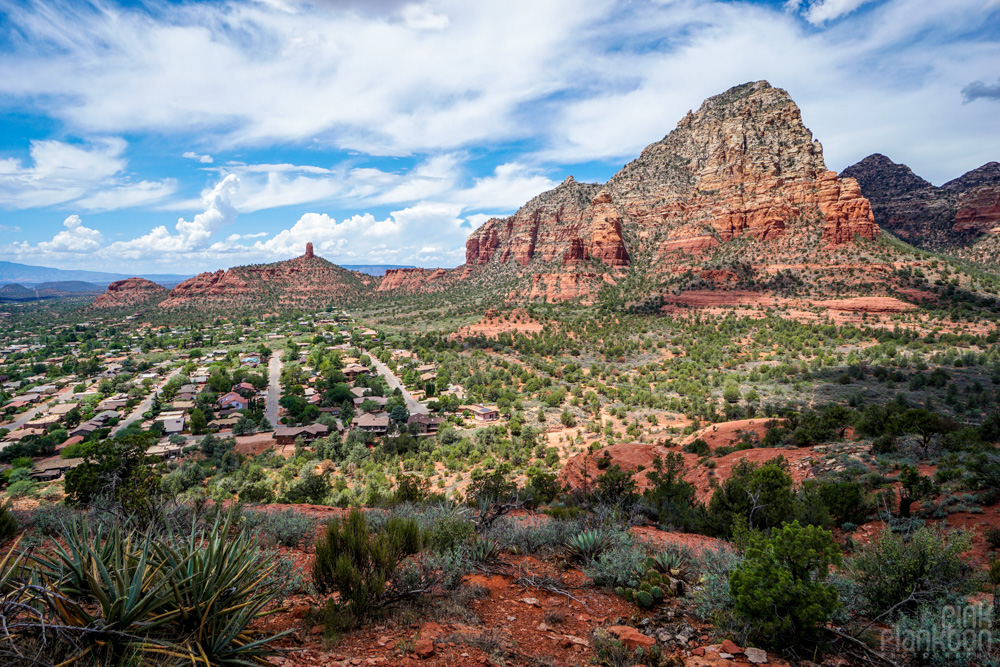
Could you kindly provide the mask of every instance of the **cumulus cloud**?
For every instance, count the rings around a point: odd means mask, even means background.
[[[183,158],[196,160],[204,164],[211,164],[215,162],[212,156],[208,154],[199,154],[192,151],[188,151],[183,154]]]
[[[240,184],[238,177],[230,174],[203,195],[204,212],[198,214],[191,220],[179,219],[175,226],[176,234],[171,234],[163,224],[156,227],[148,233],[130,240],[116,242],[108,246],[106,254],[111,257],[115,256],[136,259],[182,253],[189,253],[205,249],[210,245],[213,235],[223,227],[235,222],[238,214],[231,202],[232,196],[238,191]]]
[[[44,253],[54,252],[59,253],[90,253],[100,248],[104,236],[98,230],[85,227],[78,215],[72,214],[63,221],[63,225],[66,229],[56,234],[51,241],[38,243],[38,249]]]
[[[980,81],[973,82],[964,87],[961,92],[965,102],[971,102],[978,99],[984,99],[996,101],[1000,101],[1000,80],[995,84],[991,85]]]

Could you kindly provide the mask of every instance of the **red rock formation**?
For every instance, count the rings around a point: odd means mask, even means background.
[[[437,288],[439,282],[448,277],[449,273],[444,269],[403,268],[401,269],[388,269],[376,289],[379,292],[389,292],[393,291],[414,292]]]
[[[143,278],[135,277],[111,283],[108,287],[107,291],[96,298],[91,307],[100,309],[125,308],[151,305],[164,300],[169,292],[165,288],[153,282]]]
[[[858,238],[872,240],[879,234],[870,206],[854,179],[840,177],[825,168],[821,146],[802,123],[800,111],[785,91],[760,82],[741,85],[706,101],[696,113],[689,113],[666,138],[645,148],[639,158],[625,166],[605,185],[577,183],[571,176],[558,187],[535,198],[510,217],[488,221],[467,239],[466,265],[478,273],[504,270],[503,276],[533,274],[530,297],[552,299],[592,297],[587,291],[603,284],[592,275],[600,262],[613,282],[620,278],[637,255],[654,262],[654,269],[667,269],[683,255],[698,254],[743,236],[767,243],[783,237],[791,224],[813,226],[825,246],[843,246]],[[557,260],[564,270],[553,270],[552,261]]]
[[[273,307],[279,309],[326,305],[336,299],[349,300],[358,297],[366,286],[374,282],[373,277],[352,272],[313,255],[312,244],[308,244],[304,255],[297,258],[271,264],[243,266],[200,274],[177,285],[160,305],[164,308],[192,307],[202,309],[229,309],[247,306]]]

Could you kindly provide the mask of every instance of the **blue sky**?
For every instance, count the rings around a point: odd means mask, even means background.
[[[0,0],[0,260],[125,272],[189,272],[296,257],[311,240],[320,255],[339,263],[393,263],[448,267],[463,263],[465,236],[490,216],[503,215],[572,174],[579,180],[604,181],[709,96],[746,81],[764,79],[790,92],[824,150],[828,167],[837,171],[873,152],[882,152],[938,184],[1000,156],[1000,0],[805,0],[738,2],[715,0],[533,0],[408,2],[404,0],[247,0],[228,2],[39,2]]]

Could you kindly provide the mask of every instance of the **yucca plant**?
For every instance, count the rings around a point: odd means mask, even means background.
[[[152,557],[151,536],[111,529],[106,537],[100,529],[94,534],[95,542],[89,540],[89,530],[69,530],[66,537],[67,548],[57,547],[55,554],[57,562],[38,561],[42,566],[41,578],[51,584],[41,595],[62,626],[78,629],[82,649],[72,660],[90,656],[100,664],[117,664],[128,656],[164,647],[165,643],[158,637],[178,612],[169,605],[174,572],[164,570]]]
[[[609,534],[599,530],[587,530],[572,536],[566,540],[567,555],[572,559],[583,562],[588,562],[594,560],[611,546],[612,540]]]
[[[186,537],[140,533],[120,527],[90,531],[86,525],[70,527],[65,536],[66,547],[55,546],[53,560],[36,559],[42,581],[49,584],[43,595],[46,606],[64,628],[75,630],[80,648],[71,660],[87,658],[101,664],[116,664],[134,657],[148,663],[141,655],[160,654],[195,664],[230,666],[260,664],[266,656],[276,653],[268,644],[281,635],[259,636],[248,627],[277,596],[281,585],[271,578],[275,565],[268,565],[246,532],[234,532],[232,515],[203,532],[194,527]]]
[[[476,563],[483,563],[496,560],[502,550],[500,544],[497,540],[487,537],[474,539],[469,548],[469,555],[472,561]]]
[[[165,541],[155,545],[156,558],[165,572],[172,572],[172,583],[169,594],[169,607],[175,612],[171,619],[173,634],[178,637],[172,649],[163,652],[173,655],[181,655],[187,660],[208,659],[212,665],[240,665],[259,660],[276,652],[267,645],[281,635],[259,638],[247,628],[254,619],[267,614],[264,610],[277,596],[280,590],[278,583],[271,580],[276,564],[269,565],[261,559],[260,552],[247,532],[234,530],[234,517],[230,515],[223,520],[220,516],[209,530],[202,534],[194,524],[186,538]]]

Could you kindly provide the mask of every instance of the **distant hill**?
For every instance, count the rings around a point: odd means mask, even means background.
[[[378,264],[364,265],[345,265],[338,265],[345,269],[377,277],[381,277],[385,275],[387,271],[399,269],[413,269],[417,267],[406,265],[382,265]]]
[[[8,284],[0,287],[0,301],[31,301],[56,298],[75,297],[100,294],[105,290],[103,286],[83,281],[60,281],[40,283],[36,285],[27,286],[17,283]]]
[[[275,263],[234,267],[229,269],[203,273],[179,284],[170,293],[168,298],[159,304],[160,308],[198,312],[237,311],[265,312],[297,308],[316,308],[335,303],[342,304],[356,300],[369,292],[376,280],[368,275],[348,270],[314,255],[312,243],[308,243],[304,256]]]
[[[35,290],[27,288],[23,285],[15,283],[0,286],[0,301],[24,301],[33,300],[39,298]]]
[[[84,281],[57,281],[37,284],[34,289],[41,293],[72,294],[94,294],[103,292],[105,288],[101,285]]]
[[[116,273],[81,270],[73,270],[36,266],[4,261],[0,261],[0,284],[9,283],[17,283],[23,286],[34,287],[44,283],[61,282],[76,282],[80,281],[92,283],[102,288],[113,282],[129,278],[129,275]],[[159,274],[150,274],[141,276],[169,288],[187,279],[191,275]]]
[[[1000,228],[1000,163],[990,162],[938,187],[917,176],[909,167],[876,153],[845,169],[840,176],[855,178],[860,186],[862,194],[870,200],[877,223],[913,245],[943,251],[954,251],[984,261],[998,261],[993,251]],[[978,252],[983,247],[991,250]]]

